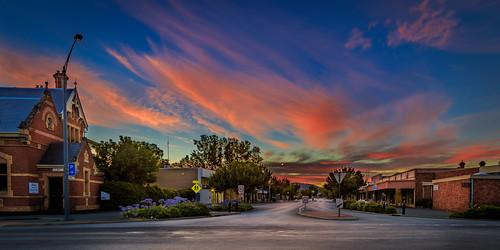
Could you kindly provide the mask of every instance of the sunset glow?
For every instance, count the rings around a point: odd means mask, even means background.
[[[90,1],[83,3],[54,3],[47,5],[38,1],[4,1],[0,6],[0,86],[34,87],[48,81],[53,88],[52,74],[61,69],[75,33],[83,33],[84,39],[74,50],[68,71],[70,87],[76,82],[89,125],[88,137],[95,141],[115,139],[122,135],[155,143],[166,152],[169,133],[171,162],[178,161],[194,149],[192,141],[204,133],[247,140],[261,148],[264,163],[278,176],[295,182],[321,184],[333,169],[347,166],[362,170],[364,174],[388,173],[420,167],[455,167],[462,159],[471,167],[481,161],[496,165],[500,159],[500,70],[499,4],[488,1],[419,1],[377,2],[369,1],[337,3],[333,1],[294,2],[270,1]],[[72,18],[77,14],[83,15],[80,19]]]

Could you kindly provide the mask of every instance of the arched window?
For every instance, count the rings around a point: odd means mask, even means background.
[[[49,113],[49,115],[47,115],[46,121],[46,125],[47,129],[51,130],[52,132],[54,129],[54,122],[52,117]]]

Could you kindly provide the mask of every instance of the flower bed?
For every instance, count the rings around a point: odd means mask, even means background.
[[[180,197],[176,197],[172,199],[161,199],[157,202],[155,202],[149,198],[141,201],[137,204],[126,206],[127,207],[120,206],[122,216],[126,218],[142,218],[153,219],[172,218],[179,217],[202,216],[210,216],[210,209],[204,204],[197,202],[190,202],[188,199]]]

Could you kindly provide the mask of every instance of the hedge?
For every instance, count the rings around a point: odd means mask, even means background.
[[[367,211],[367,212],[384,213],[393,214],[397,212],[395,207],[390,206],[386,206],[384,211],[384,209],[383,205],[373,202],[357,201],[351,200],[348,200],[344,201],[344,208],[352,210]]]
[[[143,186],[126,182],[116,181],[108,181],[100,185],[100,190],[110,194],[110,200],[100,200],[100,210],[118,210],[120,205],[140,203],[139,202],[147,198],[152,198],[153,200],[170,199],[179,196],[179,191],[171,189],[161,188],[157,186]]]
[[[500,206],[485,205],[477,207],[473,208],[472,208],[462,211],[458,211],[450,213],[449,217],[454,218],[462,218],[483,219],[496,219],[496,220],[500,219]]]

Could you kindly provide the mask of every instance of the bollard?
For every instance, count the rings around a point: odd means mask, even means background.
[[[405,215],[406,202],[407,201],[403,200],[402,213],[402,215]]]
[[[229,201],[228,206],[228,212],[231,213],[231,201]]]

